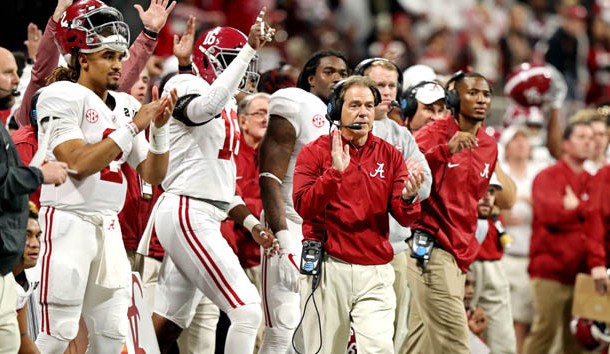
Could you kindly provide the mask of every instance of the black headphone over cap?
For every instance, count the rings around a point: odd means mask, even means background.
[[[343,104],[343,101],[340,96],[347,79],[345,79],[336,83],[332,88],[330,92],[327,107],[327,118],[332,123],[341,121],[341,112]],[[368,86],[371,90],[374,96],[374,101],[375,107],[382,102],[381,95],[379,91],[376,87],[372,86]]]
[[[376,57],[372,58],[366,59],[362,61],[355,67],[354,72],[355,75],[360,75],[365,76],[364,72],[373,64],[376,62],[386,62],[392,65],[395,69],[398,74],[397,92],[396,99],[404,110],[405,101],[400,97],[402,93],[403,79],[403,74],[399,67],[393,62],[384,58]]]
[[[438,85],[440,86],[437,82],[431,81],[422,81],[410,87],[409,87],[403,96],[404,105],[403,106],[403,115],[406,117],[412,118],[415,114],[417,112],[418,102],[416,98],[417,91],[422,87],[428,84]]]

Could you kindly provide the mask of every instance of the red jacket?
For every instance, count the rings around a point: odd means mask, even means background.
[[[480,246],[479,251],[477,255],[475,260],[480,261],[494,261],[501,260],[503,253],[503,248],[500,242],[497,229],[494,224],[494,221],[490,218],[486,219],[489,225],[489,228],[486,236],[483,242]]]
[[[235,155],[235,159],[237,170],[237,189],[241,191],[241,195],[247,206],[254,216],[259,218],[262,210],[262,200],[260,196],[260,190],[258,182],[258,151],[249,146],[246,142],[243,134],[241,134],[240,143],[239,154]],[[241,265],[244,269],[259,265],[260,263],[260,247],[244,227],[236,223],[231,219],[227,219],[221,223],[221,232],[238,257]]]
[[[414,223],[412,228],[424,230],[433,235],[442,248],[450,253],[455,257],[457,264],[462,271],[466,272],[478,252],[479,246],[475,236],[478,214],[477,208],[478,202],[486,193],[497,159],[497,144],[485,131],[484,127],[479,128],[477,132],[478,146],[471,151],[465,150],[452,155],[449,151],[447,143],[459,128],[451,116],[445,119],[430,123],[416,133],[415,137],[421,150],[425,155],[433,175],[433,183],[429,197],[422,202],[422,218]]]
[[[24,166],[29,166],[30,163],[38,149],[38,143],[36,134],[32,126],[28,125],[29,126],[24,126],[13,132],[11,135],[22,162]],[[35,192],[31,194],[29,200],[35,203],[38,208],[40,208],[40,196],[41,186]]]
[[[294,175],[293,198],[296,210],[303,219],[303,231],[304,239],[322,239],[325,223],[328,236],[324,247],[327,253],[349,263],[365,265],[387,264],[393,259],[393,250],[389,242],[389,226],[388,211],[402,226],[409,226],[420,214],[420,205],[418,200],[408,203],[402,200],[401,195],[408,172],[402,154],[393,146],[369,133],[367,142],[357,149],[350,143],[350,162],[348,168],[342,173],[332,168],[329,135],[324,135],[303,147],[297,158]]]
[[[605,234],[604,239],[606,258],[606,266],[610,265],[610,203],[607,201],[610,201],[610,165],[607,165],[599,170],[593,178],[594,187],[591,189],[594,193],[592,199],[594,203],[595,207],[599,208],[602,225]]]
[[[605,254],[603,248],[603,231],[595,222],[598,214],[589,200],[592,192],[592,176],[585,171],[577,174],[561,159],[558,163],[541,171],[534,180],[532,190],[533,216],[529,271],[531,277],[555,280],[565,284],[574,284],[577,273],[582,272],[588,272],[592,267],[605,265]],[[580,200],[578,207],[573,210],[566,210],[563,206],[563,199],[567,185],[571,187]]]

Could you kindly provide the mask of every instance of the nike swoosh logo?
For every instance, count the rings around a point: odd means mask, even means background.
[[[460,163],[455,164],[451,163],[448,163],[448,167],[450,168],[454,168],[460,165],[458,164]]]

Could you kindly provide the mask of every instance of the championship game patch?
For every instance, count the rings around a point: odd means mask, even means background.
[[[325,119],[322,115],[318,114],[317,114],[313,116],[312,121],[313,125],[317,128],[323,127]]]
[[[97,111],[93,109],[88,109],[85,114],[85,117],[88,122],[92,124],[96,123],[98,121],[99,117],[99,115]]]

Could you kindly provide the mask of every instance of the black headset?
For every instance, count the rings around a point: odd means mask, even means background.
[[[397,93],[396,100],[399,101],[400,106],[404,109],[405,102],[404,101],[404,97],[402,100],[401,98],[403,83],[403,74],[399,67],[393,62],[384,58],[377,57],[373,58],[366,59],[360,62],[355,68],[353,74],[365,76],[364,72],[373,64],[376,62],[385,62],[391,64],[395,69],[398,74]]]
[[[343,104],[343,101],[340,96],[344,86],[346,82],[346,78],[336,83],[332,88],[330,92],[327,107],[327,115],[328,119],[332,122],[337,122],[341,120],[341,112]],[[376,107],[382,101],[380,91],[374,86],[366,86],[370,88],[374,96],[374,103]]]
[[[449,108],[454,116],[460,111],[460,101],[459,94],[455,88],[455,85],[450,91],[449,88],[451,84],[462,79],[466,76],[466,72],[461,70],[452,75],[452,76],[447,82],[445,86],[445,90],[446,94],[445,99],[447,108]]]
[[[404,93],[403,98],[404,103],[403,106],[403,115],[406,117],[412,118],[415,114],[417,112],[418,102],[416,98],[417,91],[422,87],[428,84],[438,85],[438,83],[433,81],[422,81],[408,88],[406,92]]]

